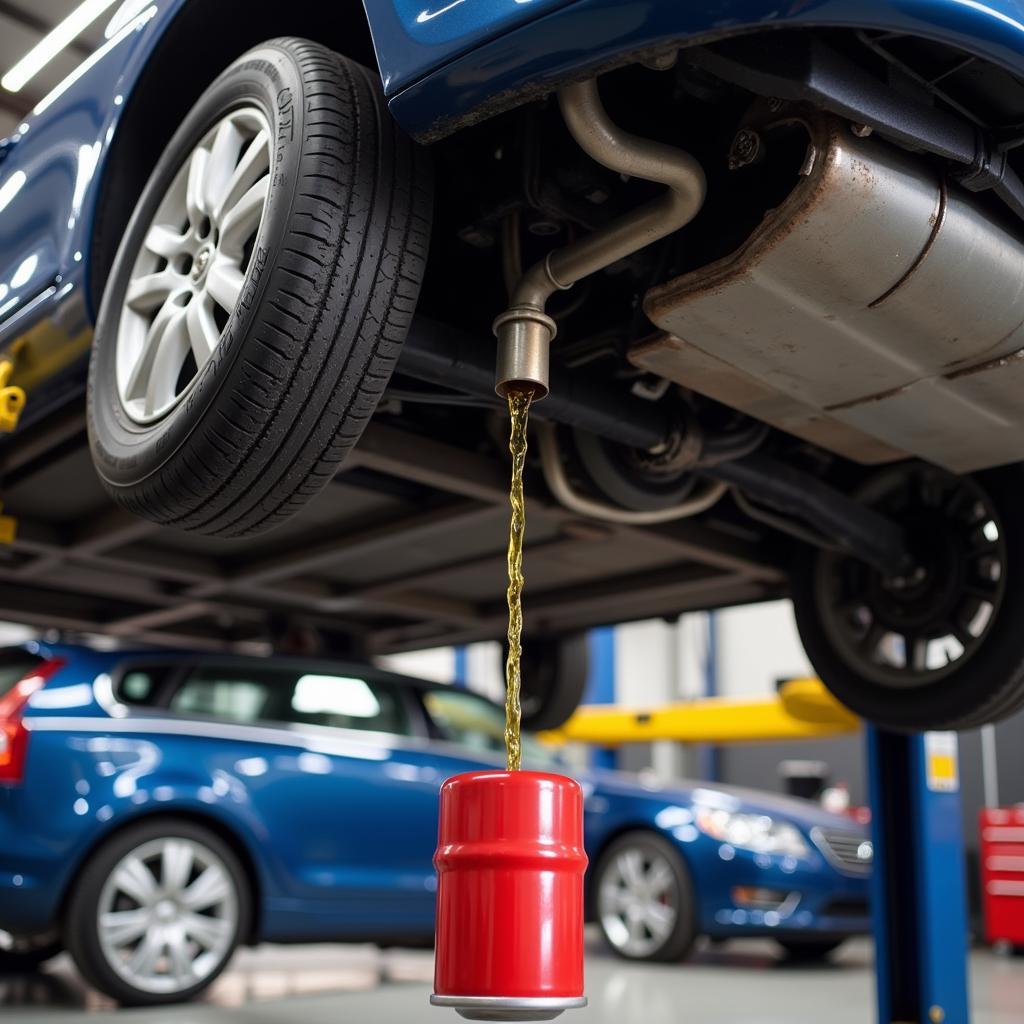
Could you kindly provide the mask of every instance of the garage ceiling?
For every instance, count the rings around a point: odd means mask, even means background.
[[[102,15],[73,43],[51,62],[17,94],[0,89],[0,137],[9,135],[32,107],[70,73],[104,41],[104,29],[117,9],[116,4]],[[78,6],[79,0],[0,0],[0,75],[8,70]]]

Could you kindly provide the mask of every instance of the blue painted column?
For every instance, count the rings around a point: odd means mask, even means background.
[[[707,628],[704,664],[704,697],[717,697],[719,693],[718,638],[718,627],[716,612],[712,610],[707,613]],[[700,779],[708,781],[716,781],[720,778],[719,747],[708,744],[700,744],[697,754],[698,770]]]
[[[454,661],[453,684],[458,687],[462,688],[466,688],[468,684],[468,651],[466,646],[458,646],[454,648]]]
[[[878,1024],[900,1021],[918,1024],[969,1024],[967,965],[968,918],[956,734],[950,733],[894,734],[868,726],[867,741],[874,864],[872,874],[872,916],[876,947]]]
[[[584,693],[583,704],[615,704],[615,627],[603,627],[589,631],[588,635],[589,653],[589,675]],[[594,747],[591,752],[592,764],[596,767],[614,769],[617,765],[617,752],[611,749]]]

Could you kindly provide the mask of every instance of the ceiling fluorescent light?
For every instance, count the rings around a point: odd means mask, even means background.
[[[9,92],[16,93],[82,33],[118,0],[84,0],[60,23],[0,79],[0,85]]]

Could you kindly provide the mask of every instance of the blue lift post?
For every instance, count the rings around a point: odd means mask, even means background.
[[[952,733],[896,734],[868,726],[866,731],[875,869],[872,876],[872,908],[876,953],[878,1024],[967,1024],[969,1017],[967,966],[968,917],[956,735]]]

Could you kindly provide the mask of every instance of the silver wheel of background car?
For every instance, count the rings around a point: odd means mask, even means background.
[[[678,913],[679,895],[676,876],[668,859],[655,848],[634,846],[619,850],[606,864],[599,880],[598,911],[602,928],[608,940],[617,951],[631,958],[641,959],[650,956],[665,946],[675,931]]]
[[[207,132],[179,169],[149,226],[133,268],[123,302],[117,338],[116,374],[119,397],[127,415],[138,424],[152,423],[167,415],[182,399],[215,352],[228,319],[238,303],[253,250],[264,216],[271,178],[271,131],[266,118],[257,107],[244,107],[225,116]]]
[[[232,874],[219,856],[211,849],[194,839],[173,836],[152,840],[130,851],[117,862],[102,888],[98,904],[98,934],[103,957],[116,974],[135,989],[154,994],[171,994],[191,989],[218,970],[232,951],[239,921],[239,900]]]

